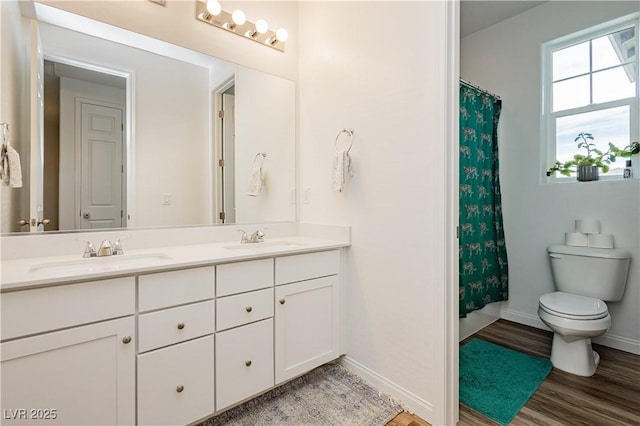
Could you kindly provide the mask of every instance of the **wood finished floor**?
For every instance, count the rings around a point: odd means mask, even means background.
[[[601,360],[596,373],[591,377],[582,377],[573,375],[554,368],[540,387],[510,424],[510,426],[571,426],[575,425],[594,426],[613,426],[640,425],[640,356],[594,344],[592,348],[600,354]],[[475,337],[535,356],[549,357],[551,348],[552,333],[504,320],[499,320],[463,341],[461,345]],[[459,426],[499,426],[499,424],[461,404]],[[408,413],[401,413],[386,426],[422,426],[429,425],[425,421]]]

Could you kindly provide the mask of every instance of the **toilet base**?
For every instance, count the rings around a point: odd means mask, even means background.
[[[594,351],[593,351],[590,338],[578,339],[568,343],[560,334],[554,333],[553,338],[551,356],[551,361],[554,367],[572,374],[588,377],[594,375],[600,360],[600,356]]]

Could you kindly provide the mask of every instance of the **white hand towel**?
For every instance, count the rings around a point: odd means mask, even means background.
[[[333,184],[335,190],[341,192],[344,188],[346,183],[347,177],[353,177],[354,173],[353,168],[351,162],[351,158],[348,151],[344,150],[345,151],[337,151],[334,156],[333,169]]]
[[[252,196],[258,196],[261,189],[264,184],[264,178],[263,171],[261,166],[256,166],[252,171],[250,178],[248,191],[247,195]]]
[[[22,175],[20,157],[17,151],[9,145],[4,145],[0,157],[0,179],[4,184],[13,188],[22,188]]]

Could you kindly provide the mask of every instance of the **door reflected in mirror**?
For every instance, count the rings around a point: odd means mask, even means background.
[[[18,145],[23,162],[41,155],[43,168],[25,167],[24,188],[2,191],[2,232],[43,231],[43,225],[18,227],[19,219],[49,219],[46,231],[130,227],[159,227],[295,220],[295,84],[288,80],[95,22],[102,34],[114,34],[108,39],[63,28],[74,19],[87,20],[56,9],[46,15],[49,22],[36,22],[43,53],[44,84],[43,123],[40,136],[27,100],[16,92],[10,101],[18,105],[14,118],[21,141]],[[5,17],[19,14],[18,2],[3,2],[2,37],[30,46],[38,34],[22,32],[20,25],[5,25]],[[4,70],[12,64],[29,75],[30,61],[15,51],[3,49],[2,78],[12,85],[22,78]],[[254,195],[249,187],[256,168],[256,153],[266,153],[261,168],[263,187]],[[38,190],[42,195],[41,207],[31,208],[28,201]],[[42,173],[42,179],[31,179],[35,172]],[[58,15],[64,18],[59,22],[50,22]]]

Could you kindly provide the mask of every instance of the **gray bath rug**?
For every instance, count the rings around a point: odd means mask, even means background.
[[[246,426],[301,426],[305,425],[330,426],[381,426],[386,424],[402,411],[401,404],[372,388],[356,375],[339,365],[331,362],[258,397],[209,419],[197,426],[239,425]]]

